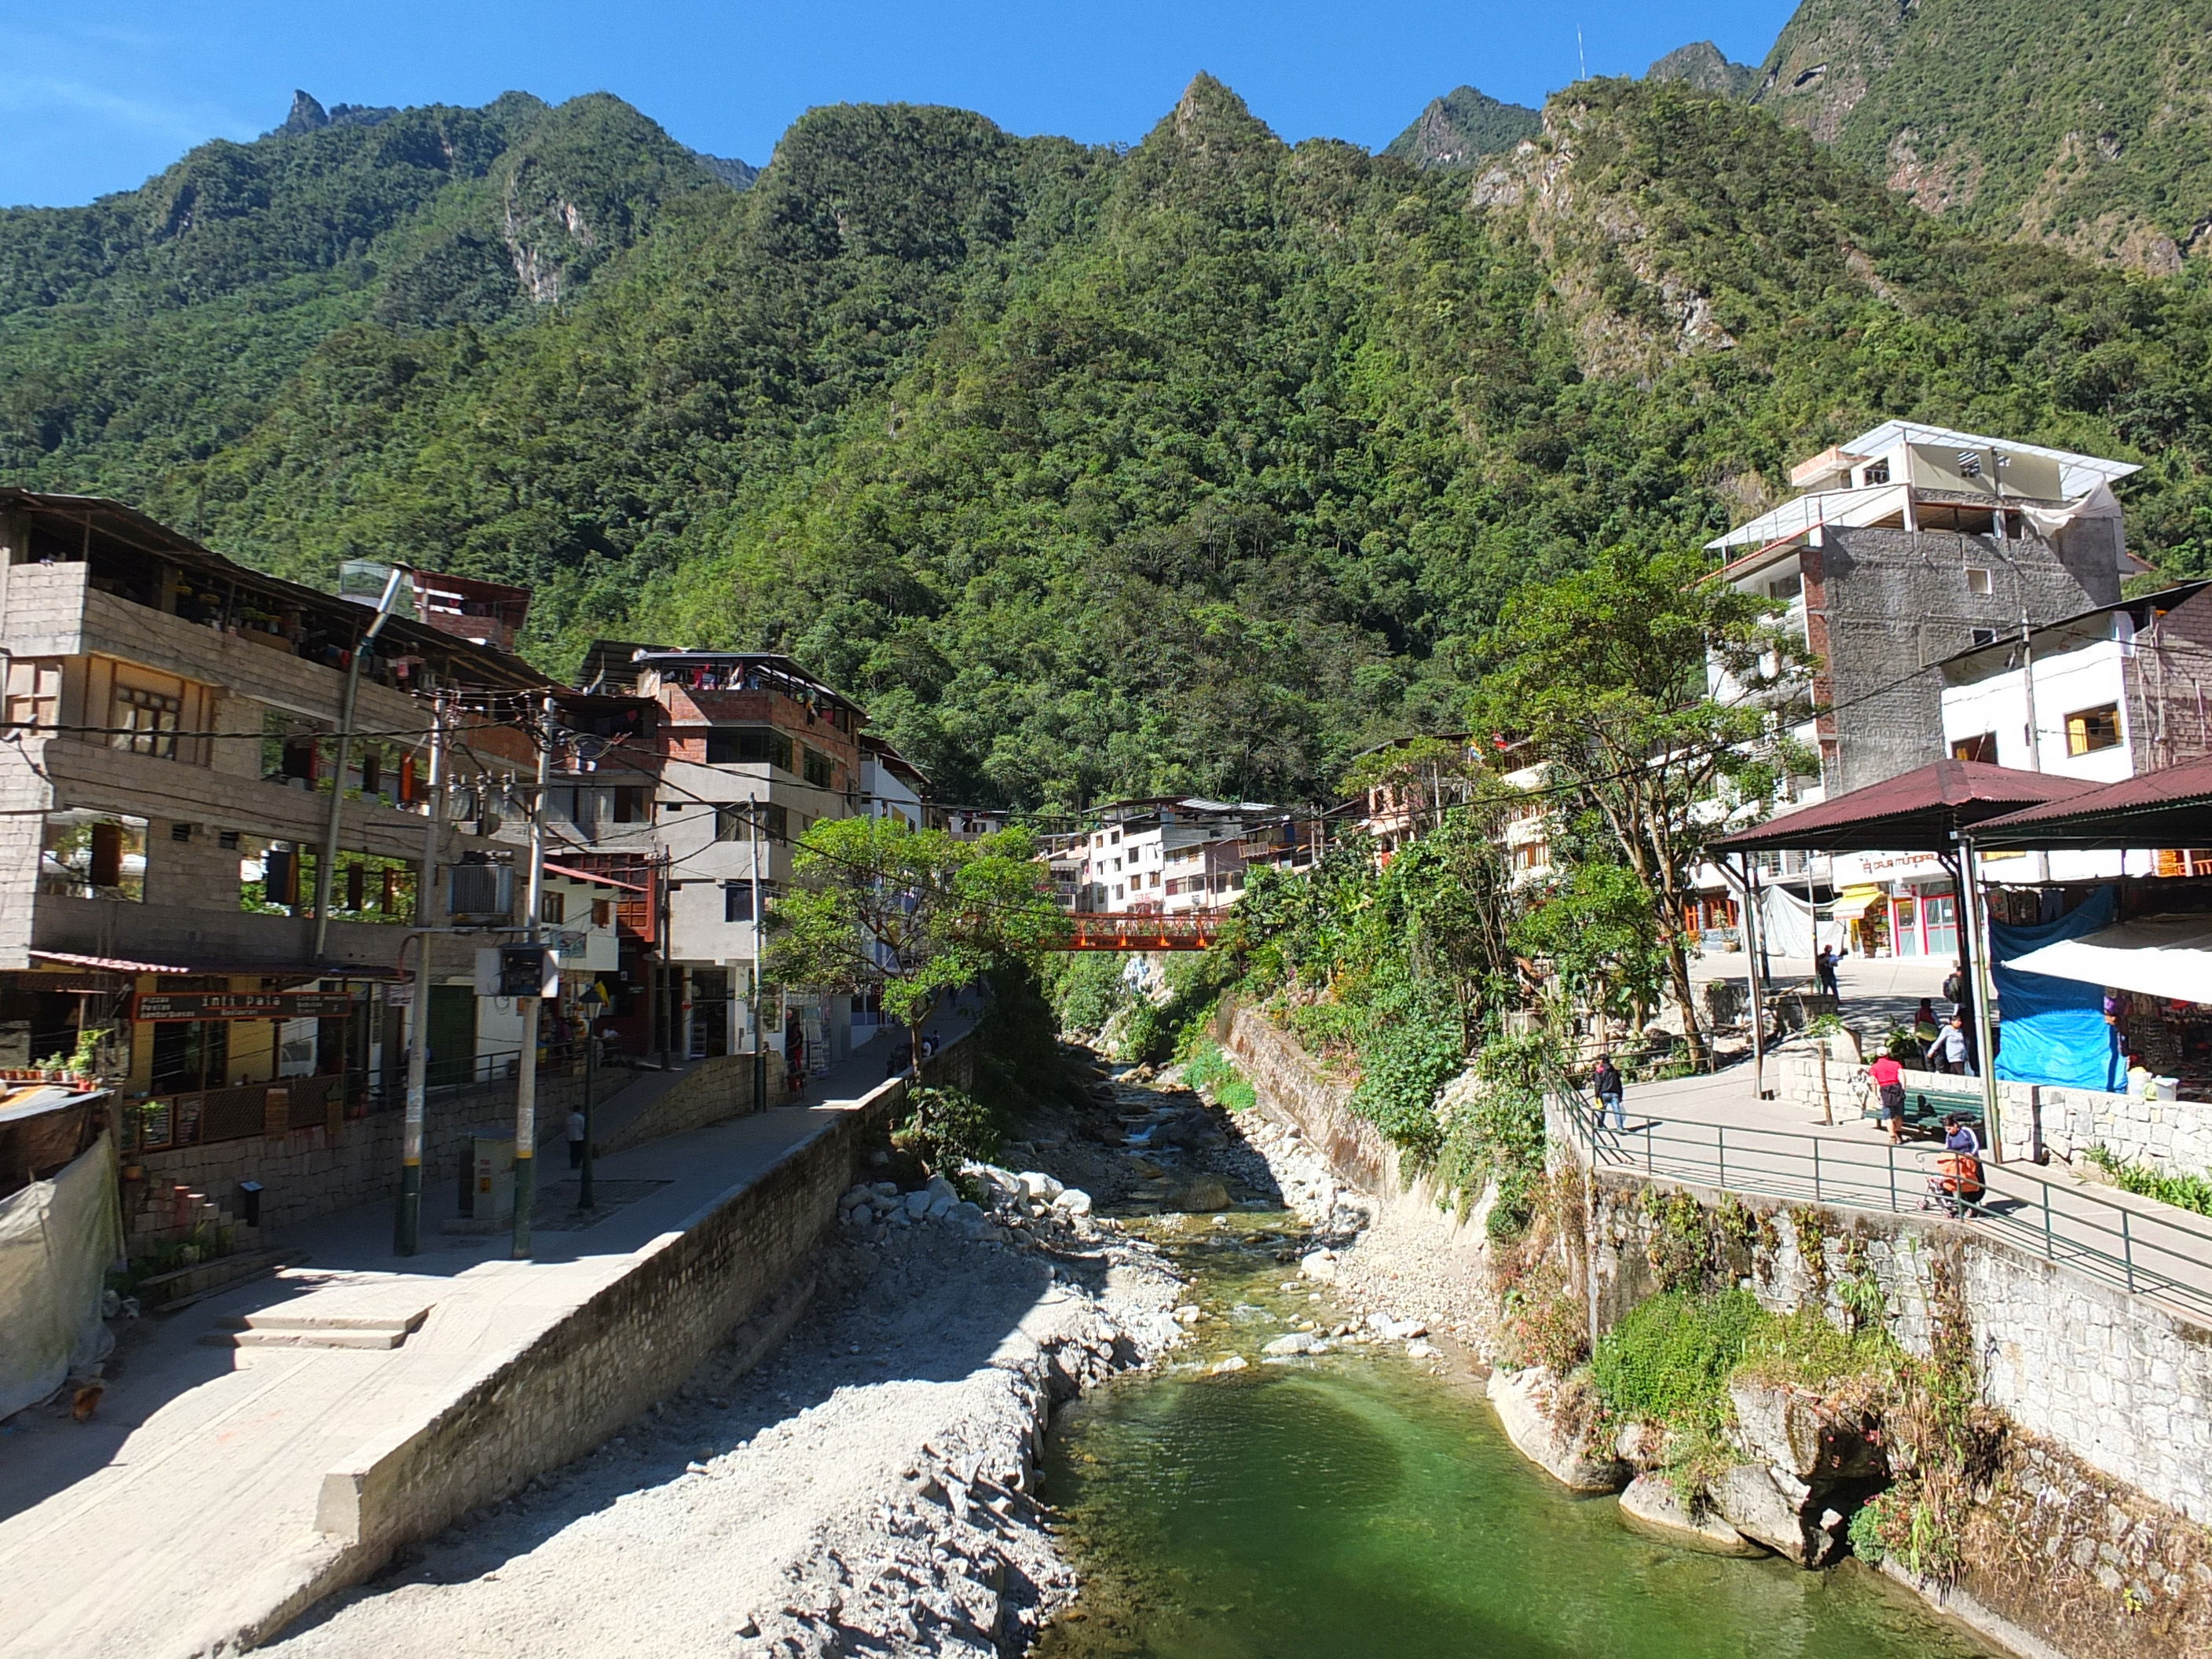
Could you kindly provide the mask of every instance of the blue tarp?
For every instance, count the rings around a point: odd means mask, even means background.
[[[2086,982],[2009,969],[2002,964],[2033,950],[2098,931],[2113,923],[2117,911],[2115,890],[2106,886],[2057,921],[2030,927],[1993,926],[1993,972],[2002,1024],[1996,1075],[2002,1080],[2112,1091],[2124,1088],[2125,1066],[2114,1031],[2104,1017],[2104,988]]]

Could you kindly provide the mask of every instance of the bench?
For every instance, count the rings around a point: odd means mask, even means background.
[[[1906,1129],[1940,1137],[1943,1118],[1956,1112],[1979,1133],[1983,1130],[1984,1097],[1978,1079],[1970,1079],[1972,1092],[1960,1087],[1905,1084],[1905,1123]],[[1863,1115],[1880,1121],[1884,1115],[1878,1090],[1870,1091]]]

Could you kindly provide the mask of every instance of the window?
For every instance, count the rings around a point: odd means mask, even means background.
[[[836,781],[836,767],[832,757],[810,750],[802,750],[804,776],[809,784],[825,789],[833,787]]]
[[[565,894],[550,891],[542,894],[540,900],[540,921],[549,925],[561,925],[565,920]]]
[[[51,728],[58,724],[64,667],[59,661],[11,659],[7,665],[5,719],[10,728],[35,727]]]
[[[43,893],[65,896],[143,901],[148,820],[82,810],[59,810],[46,814],[38,889]]]
[[[787,771],[793,770],[793,746],[789,738],[774,731],[749,730],[711,732],[706,740],[706,759],[708,764],[768,764]]]
[[[1768,598],[1777,601],[1788,602],[1797,599],[1802,595],[1803,588],[1802,574],[1793,574],[1788,577],[1771,581],[1767,584]]]
[[[1996,643],[1997,631],[1993,628],[1978,627],[1970,630],[1972,647],[1981,647]]]
[[[2118,745],[2121,740],[2118,710],[2116,704],[2108,704],[2069,714],[2065,720],[2069,755],[2078,756]]]
[[[642,789],[627,787],[614,789],[612,820],[617,823],[632,823],[649,821],[649,806],[647,792]]]
[[[1957,760],[1990,764],[1998,764],[1996,733],[1988,732],[1954,740],[1951,746],[1953,757]]]
[[[378,747],[370,744],[362,753],[360,763],[361,789],[365,795],[376,795],[382,793],[384,766],[382,754]]]
[[[1965,571],[1966,588],[1969,594],[1987,596],[1992,593],[1992,573],[1988,568],[1967,567]]]
[[[749,923],[754,920],[752,883],[749,880],[723,883],[724,919],[726,923]],[[775,890],[772,883],[764,880],[760,884],[763,908],[773,898]]]
[[[179,697],[137,687],[118,684],[113,688],[111,702],[111,724],[118,729],[110,738],[111,745],[119,750],[174,759],[183,702]]]
[[[1889,483],[1891,477],[1891,470],[1887,459],[1870,463],[1864,467],[1861,475],[1862,486],[1872,486]]]
[[[614,926],[615,907],[613,902],[609,900],[592,900],[591,907],[591,924],[594,928],[605,929]]]
[[[749,829],[746,809],[743,804],[725,804],[714,806],[715,840],[721,842],[733,842],[747,839]]]

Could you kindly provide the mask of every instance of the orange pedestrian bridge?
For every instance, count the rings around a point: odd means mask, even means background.
[[[1075,912],[1069,916],[1070,928],[1056,947],[1062,950],[1131,952],[1144,951],[1201,951],[1209,948],[1218,935],[1223,918],[1218,915],[1193,913],[1182,915],[1127,913],[1113,914]]]

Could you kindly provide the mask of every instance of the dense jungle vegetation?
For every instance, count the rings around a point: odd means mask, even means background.
[[[1117,793],[1182,791],[1294,800],[1326,797],[1352,753],[1385,736],[1458,724],[1507,599],[1583,567],[1596,549],[1683,550],[1781,494],[1790,462],[1881,416],[1910,415],[2145,460],[2129,499],[2135,544],[2174,575],[2212,569],[2210,305],[2198,274],[2153,281],[2033,246],[1976,240],[1899,203],[1865,173],[1757,109],[1675,86],[1586,82],[1553,100],[1535,150],[1467,173],[1427,173],[1333,142],[1283,145],[1224,88],[1202,77],[1142,143],[1125,151],[1011,136],[979,117],[939,107],[834,106],[801,118],[750,191],[736,191],[614,99],[498,103],[200,149],[143,190],[88,207],[0,215],[0,477],[128,495],[240,558],[313,580],[350,556],[391,554],[538,588],[531,651],[560,670],[595,635],[783,647],[854,692],[948,798],[1063,807]]]

